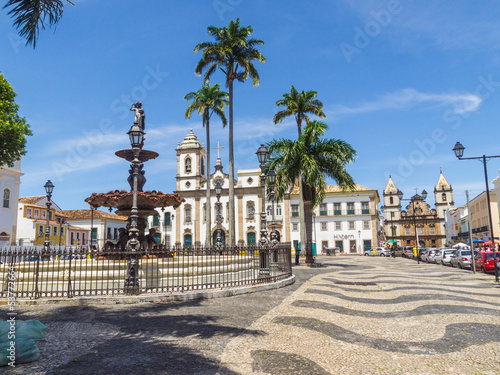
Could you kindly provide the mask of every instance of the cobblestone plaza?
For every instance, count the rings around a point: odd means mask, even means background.
[[[289,287],[223,298],[161,303],[139,303],[128,305],[83,305],[79,301],[18,307],[22,318],[37,318],[49,327],[46,338],[39,344],[41,355],[38,361],[16,367],[12,373],[19,374],[225,374],[500,374],[500,290],[492,275],[474,274],[469,271],[422,263],[400,258],[344,257],[318,257],[323,268],[295,267],[296,283]]]

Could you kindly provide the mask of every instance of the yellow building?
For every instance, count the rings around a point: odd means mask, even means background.
[[[34,197],[25,197],[19,198],[18,213],[17,239],[19,246],[40,245],[44,244],[47,226],[47,216],[49,225],[49,240],[52,245],[65,245],[68,225],[65,221],[65,216],[60,212],[60,208],[52,201],[49,213],[46,204],[47,199],[46,196],[36,196]]]

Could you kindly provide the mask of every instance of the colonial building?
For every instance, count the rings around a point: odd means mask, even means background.
[[[339,185],[331,185],[326,187],[325,198],[316,208],[313,212],[313,241],[316,245],[318,255],[327,248],[336,248],[341,252],[361,254],[365,250],[378,245],[379,241],[378,235],[380,230],[378,216],[378,205],[380,201],[378,191],[357,185],[353,192],[344,192]],[[291,222],[291,236],[294,248],[297,248],[300,240],[299,208],[299,190],[296,186],[290,194]]]
[[[61,215],[61,209],[52,200],[50,210],[48,213],[46,204],[47,200],[47,196],[35,196],[33,197],[22,197],[18,199],[17,238],[17,244],[20,246],[43,245],[46,233],[47,217],[49,218],[49,239],[51,243],[57,245],[59,244],[64,245],[66,242],[67,224],[63,223],[64,215]]]
[[[19,160],[15,162],[13,167],[7,167],[6,165],[0,166],[0,190],[2,201],[0,208],[0,246],[16,245],[16,235],[18,222],[18,201],[19,195],[20,179],[23,174],[21,172],[21,162]]]
[[[185,201],[176,211],[169,207],[158,211],[157,215],[149,218],[149,228],[155,228],[157,241],[167,245],[181,245],[185,247],[205,244],[207,224],[210,228],[211,242],[215,243],[217,227],[215,205],[217,200],[214,190],[217,181],[222,185],[220,200],[223,207],[221,229],[224,243],[228,229],[228,196],[229,176],[224,170],[219,153],[214,170],[207,183],[205,169],[206,151],[196,136],[191,130],[176,149],[177,161],[176,191]],[[350,193],[342,192],[338,186],[328,186],[324,202],[317,208],[314,233],[319,247],[338,247],[346,251],[361,252],[363,248],[377,245],[377,206],[379,202],[378,192],[358,185],[355,191]],[[235,214],[236,220],[235,229],[236,243],[240,245],[253,244],[259,241],[262,206],[262,187],[260,181],[260,168],[252,169],[238,170],[235,185]],[[298,247],[299,235],[298,204],[298,188],[284,197],[283,201],[273,203],[266,200],[265,209],[268,233],[272,230],[273,217],[279,241],[284,242],[294,242]],[[206,223],[206,186],[209,182],[212,191],[210,209],[212,210],[210,223]]]
[[[471,223],[473,238],[482,239],[486,241],[490,239],[490,227],[489,218],[488,203],[486,191],[484,191],[469,201],[471,218]],[[496,240],[498,240],[500,233],[500,227],[498,218],[499,216],[497,196],[490,191],[490,204],[493,228],[493,232]]]
[[[108,241],[116,244],[119,238],[119,228],[126,228],[126,217],[106,212],[96,209],[86,209],[82,210],[66,210],[61,212],[66,218],[69,228],[69,232],[67,245],[95,246],[102,249]]]
[[[383,194],[384,200],[384,204],[383,209],[385,213],[385,230],[386,240],[394,240],[403,246],[416,244],[418,239],[418,245],[421,247],[443,247],[446,243],[446,234],[445,213],[447,207],[454,208],[453,195],[453,191],[451,186],[446,180],[441,171],[434,190],[435,208],[431,208],[431,206],[425,202],[425,198],[417,193],[409,199],[409,202],[403,211],[400,196],[402,193],[395,185],[390,176]]]
[[[206,225],[210,227],[212,242],[215,242],[217,226],[215,208],[216,198],[213,192],[209,209],[211,209],[211,223],[207,223],[205,213],[207,208],[206,199],[206,183],[205,164],[206,152],[196,136],[191,130],[176,149],[177,159],[176,193],[180,194],[185,201],[174,213],[171,209],[167,209],[164,221],[168,223],[170,218],[175,217],[174,232],[170,231],[164,241],[173,245],[171,236],[174,235],[176,244],[186,247],[205,244],[206,232]],[[236,243],[239,245],[256,243],[260,232],[260,216],[256,213],[261,211],[262,202],[261,198],[262,190],[260,183],[260,169],[251,169],[237,171],[237,179],[234,183],[235,205],[235,215],[236,219],[235,230]],[[215,167],[215,171],[211,174],[208,182],[213,190],[217,181],[222,185],[222,193],[220,199],[223,209],[222,215],[223,219],[221,227],[222,231],[222,240],[224,244],[228,228],[228,200],[229,175],[224,172],[219,152]],[[276,219],[279,223],[278,231],[282,241],[290,241],[289,232],[283,225],[282,203],[278,203]],[[268,212],[268,219],[269,229],[272,216],[272,212]],[[165,229],[172,229],[167,226]]]

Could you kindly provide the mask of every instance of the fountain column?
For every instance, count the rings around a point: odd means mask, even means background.
[[[126,247],[128,253],[127,266],[127,277],[125,281],[125,294],[140,294],[139,265],[139,257],[137,253],[140,249],[139,232],[138,220],[139,218],[139,213],[137,201],[138,183],[139,178],[143,165],[139,158],[144,139],[144,133],[136,122],[128,133],[131,143],[134,158],[131,162],[132,189],[133,195],[130,219],[129,238]]]

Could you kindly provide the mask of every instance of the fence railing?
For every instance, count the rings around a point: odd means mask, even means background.
[[[127,294],[126,281],[128,275],[130,258],[138,259],[139,265],[137,275],[138,293],[177,293],[263,284],[277,281],[291,276],[291,250],[290,243],[281,243],[274,247],[251,246],[243,247],[201,247],[189,249],[157,247],[150,251],[131,252],[116,250],[103,251],[69,248],[53,248],[45,253],[41,247],[24,248],[14,247],[0,248],[0,298],[15,293],[17,298],[63,297],[117,295]],[[10,275],[15,275],[14,281]]]

